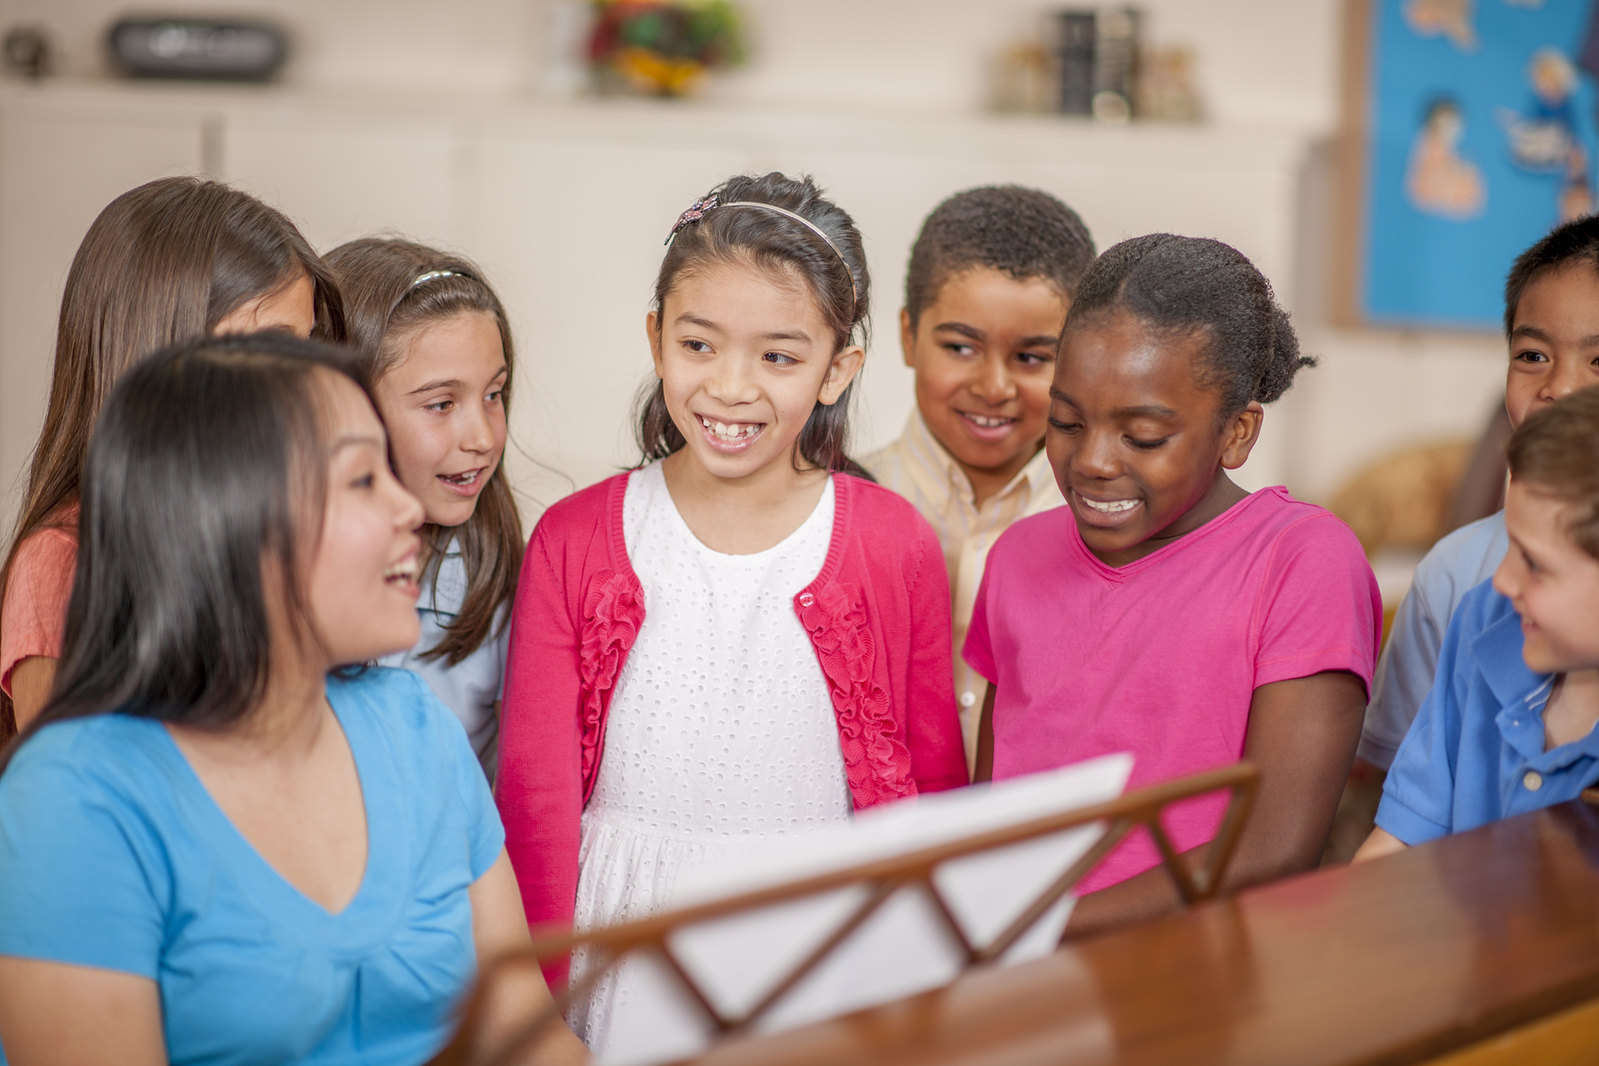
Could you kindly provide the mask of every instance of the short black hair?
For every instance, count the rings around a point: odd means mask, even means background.
[[[905,284],[905,306],[913,325],[949,277],[972,267],[988,267],[1020,280],[1040,278],[1057,287],[1069,299],[1095,256],[1094,239],[1078,214],[1055,196],[1037,189],[1016,185],[993,185],[964,190],[940,202],[924,221],[911,250]]]
[[[1296,334],[1265,276],[1240,251],[1218,240],[1159,233],[1126,240],[1106,250],[1084,275],[1066,321],[1065,333],[1099,316],[1125,309],[1153,330],[1176,335],[1206,335],[1206,366],[1200,370],[1200,382],[1221,392],[1220,416],[1225,419],[1244,409],[1250,402],[1271,403],[1288,390],[1299,368],[1315,365],[1316,360],[1301,355]]]
[[[1589,215],[1560,225],[1520,254],[1511,267],[1505,284],[1504,330],[1507,340],[1512,332],[1516,310],[1527,287],[1543,274],[1573,263],[1585,263],[1599,272],[1599,215]]]

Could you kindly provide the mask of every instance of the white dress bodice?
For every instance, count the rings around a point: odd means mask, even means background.
[[[827,556],[833,527],[834,489],[830,478],[814,511],[794,532],[769,549],[749,555],[726,555],[704,546],[686,525],[671,497],[659,462],[633,473],[625,491],[623,521],[627,553],[644,592],[645,618],[620,674],[610,706],[595,787],[582,816],[579,881],[574,922],[581,929],[642,917],[669,904],[680,873],[736,853],[742,840],[843,820],[852,810],[833,706],[813,646],[795,614],[793,599],[816,578]],[[597,983],[592,993],[573,1003],[570,1021],[599,1056],[611,1025],[625,1025],[630,973],[625,965]],[[573,958],[574,980],[585,968],[581,953]]]

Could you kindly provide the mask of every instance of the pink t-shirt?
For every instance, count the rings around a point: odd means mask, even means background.
[[[35,656],[58,659],[61,653],[62,632],[72,588],[78,542],[76,533],[77,509],[73,508],[63,516],[63,526],[41,528],[22,541],[15,554],[0,606],[0,686],[9,697],[12,670],[21,660]]]
[[[1369,688],[1380,633],[1381,602],[1374,576],[1354,535],[1337,517],[1276,487],[1255,492],[1200,528],[1124,567],[1108,567],[1085,547],[1069,508],[1063,508],[1017,522],[998,540],[989,557],[964,650],[965,661],[995,684],[993,779],[999,780],[1123,750],[1135,755],[1129,789],[1236,762],[1242,756],[1253,691],[1261,685],[1340,669],[1357,674]],[[1211,840],[1225,806],[1225,793],[1188,800],[1167,810],[1165,824],[1179,851]],[[1158,863],[1154,845],[1140,831],[1116,849],[1079,887],[1084,893],[1115,884]]]

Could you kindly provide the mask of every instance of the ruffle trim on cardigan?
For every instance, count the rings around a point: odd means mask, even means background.
[[[794,599],[799,619],[811,635],[836,713],[847,780],[856,809],[916,794],[911,756],[894,717],[890,697],[874,678],[875,647],[859,588],[849,583],[828,583],[816,592],[805,590]]]
[[[602,570],[597,573],[586,591],[579,651],[580,707],[580,764],[585,802],[596,777],[605,708],[625,658],[636,640],[645,615],[642,589],[634,575],[624,571]]]

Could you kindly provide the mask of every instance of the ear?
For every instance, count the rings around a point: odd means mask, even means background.
[[[1264,413],[1262,405],[1257,402],[1250,402],[1244,409],[1230,418],[1223,429],[1223,445],[1221,464],[1225,469],[1234,470],[1244,465],[1257,441],[1262,426]]]
[[[907,308],[901,308],[899,315],[900,336],[903,362],[908,367],[914,369],[915,324],[912,320]]]
[[[658,379],[662,376],[662,344],[659,326],[659,319],[656,311],[651,311],[646,314],[645,324],[648,342],[650,347],[654,371]]]
[[[830,406],[837,402],[863,365],[865,355],[864,348],[858,345],[852,345],[841,350],[833,356],[818,397],[818,402],[826,406]]]

